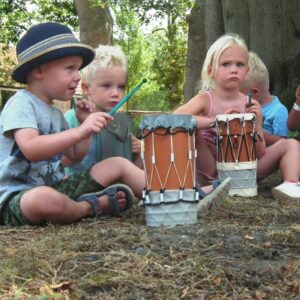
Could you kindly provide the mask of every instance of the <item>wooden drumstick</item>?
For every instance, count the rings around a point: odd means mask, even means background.
[[[130,97],[138,91],[143,84],[147,82],[147,79],[143,79],[139,85],[137,86],[124,97],[110,112],[108,112],[109,115],[113,115],[125,102],[129,100]]]
[[[248,96],[247,105],[245,106],[250,107],[252,106],[252,100],[251,102],[252,98],[252,93],[251,92],[246,95]]]

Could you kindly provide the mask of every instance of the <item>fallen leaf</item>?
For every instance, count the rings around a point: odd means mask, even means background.
[[[254,240],[254,237],[247,234],[244,236],[245,239],[250,240]]]
[[[53,290],[47,285],[43,285],[39,290],[41,295],[49,295],[53,294]]]
[[[46,285],[46,284],[39,288],[40,294],[52,295],[51,294],[59,292],[63,292],[63,293],[67,291],[71,288],[72,282],[70,281],[64,281],[66,282],[56,283],[58,284]]]
[[[289,287],[292,292],[298,295],[300,295],[300,281],[296,282],[294,282],[289,284]]]
[[[266,293],[261,293],[263,292],[256,291],[255,296],[255,300],[262,300],[266,298]]]
[[[15,256],[17,252],[17,249],[15,248],[6,248],[5,251],[8,257],[9,256],[12,257],[10,256]]]
[[[55,291],[69,290],[71,288],[72,282],[70,281],[66,281],[61,283],[50,285],[50,288],[54,290]]]
[[[219,286],[220,285],[222,281],[221,277],[215,277],[213,280],[214,284],[217,286]]]
[[[292,224],[290,227],[293,231],[300,232],[300,224]]]

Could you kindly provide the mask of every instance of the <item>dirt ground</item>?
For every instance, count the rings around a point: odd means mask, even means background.
[[[281,207],[271,196],[271,187],[280,183],[279,177],[275,175],[259,184],[259,195],[252,198],[228,197],[221,209],[204,217],[199,217],[199,221],[196,225],[177,226],[170,228],[150,228],[145,225],[144,208],[134,207],[120,218],[100,218],[96,220],[87,220],[68,226],[23,227],[19,228],[0,227],[0,299],[7,299],[201,299],[300,299],[300,207],[295,205]]]

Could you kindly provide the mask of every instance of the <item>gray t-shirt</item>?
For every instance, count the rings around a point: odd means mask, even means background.
[[[81,170],[86,169],[90,167],[94,164],[107,158],[119,156],[124,157],[132,161],[133,159],[131,139],[131,128],[132,120],[129,114],[121,112],[114,115],[114,120],[109,122],[105,128],[98,134],[94,134],[89,150],[83,160],[68,167],[65,167],[65,171],[66,175],[71,175]],[[77,119],[76,114],[74,109],[67,111],[64,116],[70,128],[77,128],[80,124]]]
[[[20,90],[7,102],[0,116],[0,209],[2,208],[6,200],[12,193],[27,190],[37,186],[51,186],[63,179],[64,175],[64,170],[60,161],[64,153],[59,153],[50,159],[34,162],[27,160],[19,148],[14,139],[12,132],[14,129],[29,128],[33,128],[37,130],[41,136],[56,133],[68,129],[68,126],[61,111],[53,106],[48,105],[26,90]]]

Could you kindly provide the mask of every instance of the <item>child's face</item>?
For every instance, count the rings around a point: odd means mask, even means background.
[[[34,82],[40,84],[34,88],[38,96],[44,101],[49,104],[51,104],[53,99],[65,101],[70,100],[76,92],[76,89],[80,80],[80,75],[79,70],[81,66],[83,61],[80,56],[72,56],[64,58],[54,60],[46,63],[32,71],[33,76],[38,80]]]
[[[82,90],[84,95],[91,101],[95,104],[99,111],[103,111],[107,112],[117,105],[124,96],[126,84],[127,84],[127,75],[121,67],[117,66],[113,66],[108,68],[104,70],[99,71],[94,75],[94,79],[88,84],[86,83],[82,83]]]
[[[211,76],[214,78],[216,86],[218,86],[228,90],[235,89],[239,89],[240,84],[245,80],[248,70],[248,56],[245,50],[238,46],[233,46],[228,48],[221,54],[219,59],[219,63],[216,70]]]

